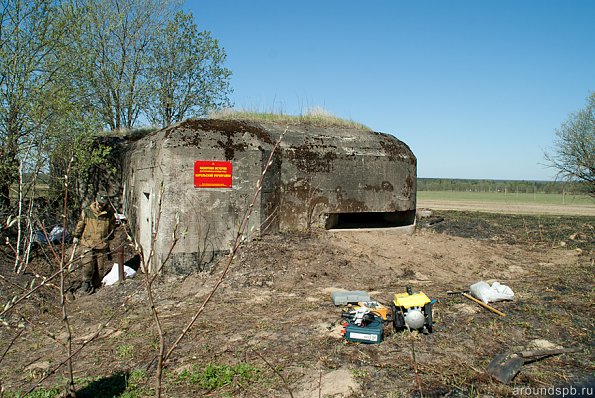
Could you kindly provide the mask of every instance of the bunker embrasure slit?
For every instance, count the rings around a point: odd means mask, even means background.
[[[410,226],[414,225],[415,219],[415,210],[392,212],[369,212],[347,213],[329,213],[327,219],[325,227],[327,230],[332,229],[352,229],[385,228],[393,228]]]

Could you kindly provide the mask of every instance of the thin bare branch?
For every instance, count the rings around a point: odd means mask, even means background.
[[[284,386],[288,392],[291,398],[293,398],[293,394],[291,389],[287,381],[279,371],[267,361],[268,360],[257,351],[255,349],[251,348],[250,350],[257,355],[260,359],[264,361],[267,366],[280,378],[283,383]],[[319,383],[319,396],[320,398],[321,385],[320,380]],[[322,373],[319,374],[322,375]]]
[[[22,328],[19,331],[13,338],[7,346],[5,350],[1,356],[0,357],[0,364],[1,364],[4,358],[14,343],[20,336],[24,331],[26,329]]]

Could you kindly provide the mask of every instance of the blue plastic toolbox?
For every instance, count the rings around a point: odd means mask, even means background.
[[[382,328],[382,322],[377,317],[371,322],[364,326],[356,326],[353,322],[349,322],[345,329],[345,339],[349,341],[373,344],[377,344],[381,342],[383,337]]]

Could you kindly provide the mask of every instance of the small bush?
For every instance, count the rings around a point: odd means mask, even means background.
[[[25,396],[28,398],[53,398],[62,396],[65,390],[64,387],[54,387],[50,389],[41,388],[37,389],[30,393]],[[9,398],[24,398],[26,393],[21,392],[6,392],[2,397]]]
[[[233,366],[210,364],[203,368],[194,365],[191,370],[186,370],[181,373],[179,377],[180,381],[184,381],[190,384],[197,384],[202,388],[210,390],[214,390],[226,386],[234,384],[241,386],[247,382],[257,380],[261,370],[249,364],[241,363]]]
[[[121,344],[123,345],[119,345],[116,349],[116,357],[121,359],[125,359],[130,358],[133,356],[134,348],[132,345],[128,344]]]

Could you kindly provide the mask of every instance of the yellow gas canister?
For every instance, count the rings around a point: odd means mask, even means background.
[[[431,302],[431,301],[425,293],[420,291],[416,293],[410,294],[406,292],[402,293],[398,293],[394,294],[394,304],[398,307],[408,308],[417,307],[422,307]]]
[[[394,294],[391,306],[393,324],[396,330],[410,329],[421,330],[427,330],[428,333],[432,333],[433,328],[432,315],[432,307],[436,300],[432,300],[422,291],[414,293],[410,287],[407,287],[406,292]]]

